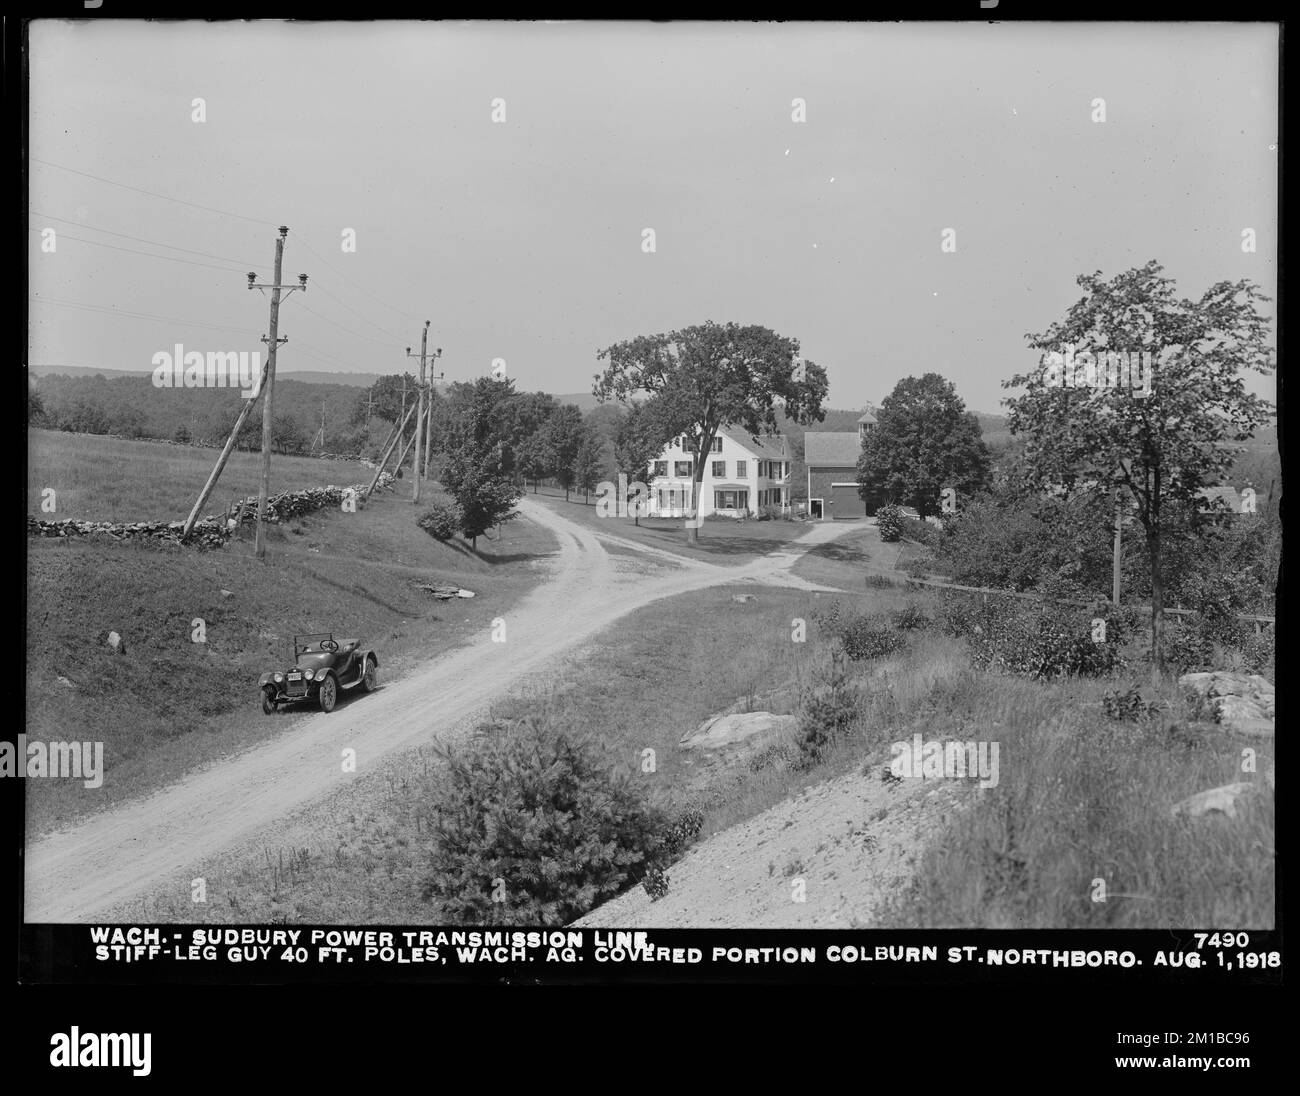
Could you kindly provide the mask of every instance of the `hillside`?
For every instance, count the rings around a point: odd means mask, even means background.
[[[378,493],[356,515],[326,510],[269,528],[266,561],[255,559],[250,528],[216,551],[89,539],[27,539],[26,730],[34,738],[103,740],[106,777],[100,789],[84,789],[79,782],[31,781],[27,792],[29,833],[34,834],[161,785],[193,767],[286,731],[300,714],[261,715],[256,684],[259,673],[287,662],[292,634],[328,630],[359,638],[379,654],[381,683],[481,632],[544,577],[537,564],[556,549],[552,536],[527,521],[510,522],[473,552],[459,539],[441,544],[418,527],[407,479],[389,493]],[[212,462],[212,451],[155,443],[36,432],[30,459],[33,481],[56,483],[59,516],[124,517],[184,515]],[[286,486],[357,483],[359,466],[338,462],[275,458],[276,481]],[[219,511],[235,490],[248,488],[252,456],[240,454],[215,492]],[[439,602],[416,586],[436,583],[468,588],[478,596]],[[116,653],[103,641],[111,630],[124,637],[125,653]],[[204,641],[192,639],[195,618],[204,621]],[[428,502],[441,498],[437,484],[429,483]]]

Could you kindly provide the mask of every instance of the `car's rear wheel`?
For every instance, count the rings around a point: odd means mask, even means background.
[[[266,715],[271,715],[276,711],[277,707],[274,688],[266,687],[262,691],[262,700],[261,704],[262,710]]]
[[[332,672],[327,672],[324,678],[319,685],[318,698],[321,710],[327,713],[334,711],[337,700],[337,687],[335,678]]]
[[[364,692],[369,693],[375,691],[377,687],[377,665],[375,659],[367,657],[362,682]]]

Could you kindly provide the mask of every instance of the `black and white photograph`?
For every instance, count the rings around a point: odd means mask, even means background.
[[[0,758],[22,795],[22,922],[49,942],[37,981],[261,980],[512,978],[517,963],[550,980],[857,978],[1177,978],[1245,985],[1282,980],[1274,804],[1282,475],[1279,445],[1279,23],[1000,21],[977,5],[956,22],[489,21],[112,18],[110,0],[81,15],[24,22],[26,308],[24,716]],[[1249,1054],[1229,1046],[1107,1050],[1110,1054]]]

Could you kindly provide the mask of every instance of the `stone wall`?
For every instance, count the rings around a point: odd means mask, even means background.
[[[162,542],[180,543],[184,521],[150,521],[119,523],[73,520],[46,520],[28,517],[28,535],[43,537],[106,536],[116,540],[151,539]],[[329,507],[341,507],[346,490],[355,491],[359,508],[368,484],[353,484],[350,488],[330,485],[293,492],[283,492],[268,498],[268,521],[273,524]],[[237,502],[231,511],[221,516],[207,515],[195,523],[188,544],[200,547],[221,547],[235,529]],[[251,526],[256,520],[258,499],[255,495],[244,500],[242,523]],[[385,472],[379,479],[375,490],[390,488],[395,481],[392,474]]]

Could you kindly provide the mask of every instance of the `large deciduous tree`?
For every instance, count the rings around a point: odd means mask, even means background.
[[[584,422],[579,444],[574,456],[571,469],[575,487],[584,492],[585,500],[589,501],[590,491],[596,488],[600,476],[601,464],[601,440],[590,423]]]
[[[1151,585],[1152,676],[1159,678],[1164,671],[1162,548],[1176,528],[1188,536],[1213,515],[1201,489],[1219,484],[1237,454],[1229,443],[1246,440],[1272,417],[1270,403],[1246,391],[1245,372],[1270,373],[1275,368],[1269,349],[1269,321],[1255,306],[1270,299],[1248,280],[1216,282],[1195,301],[1177,296],[1173,280],[1163,276],[1161,265],[1153,261],[1104,281],[1100,271],[1077,278],[1086,294],[1044,332],[1025,336],[1031,348],[1044,352],[1037,369],[1004,382],[1004,388],[1025,388],[1024,394],[1007,400],[1011,433],[1026,438],[1022,460],[1041,488],[1059,490],[1081,485],[1107,485],[1128,493],[1144,535]]]
[[[940,512],[942,493],[951,487],[959,499],[986,487],[990,478],[990,455],[982,440],[978,418],[967,411],[952,382],[933,372],[901,379],[877,411],[877,425],[868,432],[856,469],[860,495],[872,510],[889,502],[913,506],[922,518]]]
[[[461,532],[476,546],[477,537],[496,525],[518,515],[513,507],[523,492],[514,481],[507,449],[501,437],[501,406],[513,393],[508,384],[484,376],[473,383],[454,386],[455,415],[449,424],[448,459],[440,480],[457,502],[461,515]]]
[[[628,412],[620,421],[616,435],[614,448],[617,473],[625,476],[629,485],[639,483],[651,487],[655,478],[651,463],[660,455],[668,438],[656,421],[654,404],[654,400],[631,402]],[[638,525],[641,514],[641,500],[640,495],[632,510],[634,524]]]
[[[574,481],[573,463],[583,439],[584,424],[581,411],[576,405],[568,404],[560,407],[548,418],[542,430],[542,442],[546,454],[545,463],[565,491],[566,503]]]
[[[686,521],[688,542],[698,540],[698,509],[705,464],[721,426],[743,428],[754,437],[775,431],[778,401],[788,416],[801,423],[821,421],[827,386],[826,372],[814,362],[799,359],[800,343],[759,325],[718,324],[711,321],[665,334],[641,336],[615,344],[599,352],[598,359],[609,363],[603,374],[596,375],[593,393],[603,402],[611,397],[625,403],[639,393],[646,393],[656,400],[656,416],[667,437],[683,436],[693,459],[692,519]]]

